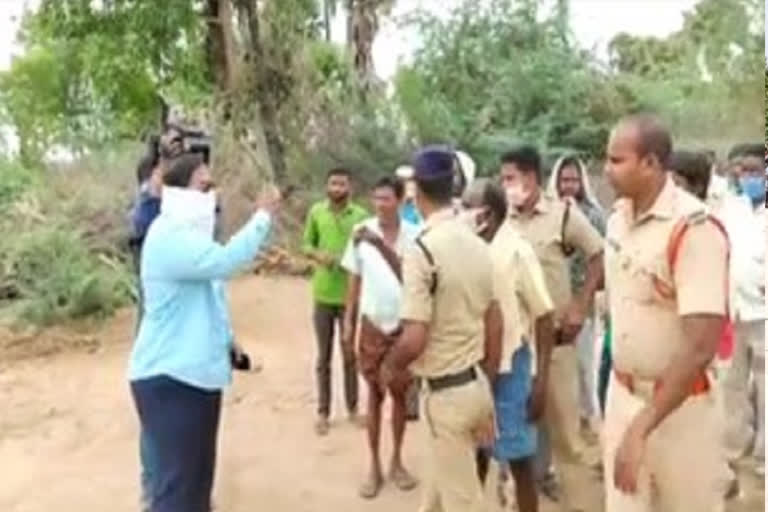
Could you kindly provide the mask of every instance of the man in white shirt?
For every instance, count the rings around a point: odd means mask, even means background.
[[[404,252],[414,242],[420,231],[414,224],[401,221],[399,211],[404,192],[402,182],[394,178],[384,176],[373,188],[372,201],[376,215],[355,227],[353,236],[347,246],[341,265],[350,274],[345,313],[345,337],[343,344],[346,357],[353,358],[355,354],[355,334],[359,333],[358,360],[360,370],[368,385],[368,437],[371,454],[371,473],[359,491],[362,498],[371,499],[378,495],[384,481],[379,449],[381,410],[386,391],[380,388],[378,376],[381,363],[400,331],[401,284],[401,259]],[[415,488],[418,482],[403,466],[401,451],[406,425],[406,399],[411,380],[409,376],[395,379],[389,387],[393,407],[392,420],[394,448],[390,469],[390,478],[400,490],[409,490]]]
[[[726,445],[729,458],[733,463],[747,453],[751,446],[752,455],[758,462],[756,469],[760,472],[764,472],[765,343],[765,323],[766,317],[765,294],[765,244],[761,242],[766,230],[765,181],[762,144],[744,145],[739,157],[737,173],[734,177],[739,195],[728,199],[719,213],[728,231],[732,248],[731,257],[731,288],[730,292],[731,312],[735,329],[735,343],[732,361],[724,380],[724,401],[728,422],[726,430]],[[757,397],[754,405],[750,399],[750,381],[755,388]]]

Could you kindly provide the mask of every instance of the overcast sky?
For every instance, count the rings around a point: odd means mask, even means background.
[[[596,48],[599,55],[605,57],[607,44],[614,35],[623,32],[639,35],[649,35],[664,36],[681,28],[683,21],[683,12],[691,8],[698,0],[571,0],[571,26],[578,41],[585,48]],[[414,46],[418,44],[418,34],[397,29],[392,22],[385,21],[374,45],[374,62],[378,74],[387,80],[393,75],[400,59],[407,58]],[[19,49],[14,43],[19,19],[25,5],[36,6],[40,0],[0,0],[0,69],[8,68],[12,53],[18,53]],[[418,6],[442,14],[459,4],[462,0],[396,0],[395,17],[415,10]],[[345,22],[341,17],[334,22],[334,38],[343,42]],[[158,6],[162,6],[162,1],[158,0]]]

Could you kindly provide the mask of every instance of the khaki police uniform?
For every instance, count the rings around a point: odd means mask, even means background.
[[[493,263],[495,292],[504,317],[504,328],[503,347],[500,371],[508,371],[513,355],[523,342],[524,338],[532,339],[534,323],[537,319],[554,310],[554,306],[549,294],[540,264],[530,244],[507,222],[503,223],[490,244]]]
[[[572,298],[571,283],[567,256],[564,250],[564,245],[582,252],[587,261],[604,249],[602,237],[576,205],[570,205],[567,222],[562,226],[567,202],[541,190],[540,196],[531,214],[524,214],[513,208],[510,212],[509,223],[532,245],[542,267],[550,296],[554,302],[556,328],[562,314]],[[546,411],[540,427],[548,432],[552,451],[562,483],[563,495],[561,501],[566,510],[588,510],[588,497],[586,491],[589,485],[589,477],[582,460],[583,445],[579,433],[578,362],[575,345],[569,344],[555,347],[552,353]]]
[[[704,204],[678,187],[669,179],[652,207],[637,219],[633,219],[631,204],[625,200],[618,201],[608,223],[606,255],[606,272],[613,332],[613,371],[609,385],[604,430],[604,448],[606,512],[713,512],[722,510],[724,462],[722,446],[722,427],[713,394],[704,388],[692,393],[680,407],[669,415],[649,437],[636,495],[626,495],[615,488],[612,477],[616,452],[625,432],[635,416],[653,396],[655,384],[681,346],[689,342],[683,331],[681,317],[693,314],[725,314],[727,287],[727,242],[722,234],[707,218]],[[673,229],[682,219],[689,224],[675,263],[674,275],[669,267],[667,248]],[[619,375],[631,377],[632,390]],[[674,290],[674,294],[660,293],[660,288]]]
[[[403,300],[401,314],[402,320],[424,322],[430,326],[425,352],[411,365],[411,372],[425,380],[424,419],[429,430],[429,458],[431,469],[426,485],[421,512],[473,512],[486,510],[480,484],[476,474],[474,456],[476,444],[473,434],[494,412],[490,384],[477,364],[484,358],[484,314],[494,298],[491,257],[487,244],[472,232],[467,225],[456,218],[450,208],[430,215],[420,239],[429,256],[417,244],[406,251],[403,264]],[[475,376],[437,390],[434,383],[469,373]]]

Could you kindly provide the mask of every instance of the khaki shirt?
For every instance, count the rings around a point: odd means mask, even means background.
[[[531,245],[513,228],[508,221],[499,228],[490,245],[493,264],[495,293],[498,299],[504,320],[503,350],[500,371],[510,371],[513,353],[521,346],[523,336],[532,339],[534,321],[555,309],[547,289],[543,272]]]
[[[608,221],[605,263],[613,334],[612,347],[615,369],[643,378],[652,379],[658,378],[670,362],[676,351],[688,341],[683,333],[681,316],[695,314],[725,314],[727,287],[727,243],[721,232],[710,222],[706,220],[706,206],[699,200],[676,186],[670,177],[652,207],[638,219],[634,220],[631,203],[626,200],[618,200]],[[689,223],[676,260],[673,279],[668,260],[667,247],[674,228],[682,219]],[[664,298],[659,292],[659,282],[675,290],[674,298]]]
[[[425,350],[411,368],[416,375],[424,377],[437,377],[462,371],[482,360],[484,356],[484,316],[494,297],[491,256],[488,245],[464,223],[456,217],[450,208],[435,213],[427,219],[421,241],[432,255],[435,265],[431,266],[422,250],[415,244],[405,251],[403,263],[403,300],[401,312],[401,319],[429,323],[429,332]],[[435,271],[437,278],[437,287],[433,295],[429,292]]]
[[[562,244],[562,226],[566,206],[566,202],[541,190],[539,199],[530,215],[524,214],[513,207],[510,212],[510,222],[532,246],[544,272],[547,287],[557,311],[561,312],[568,304],[572,297],[569,263],[568,257],[564,254]],[[583,253],[586,261],[603,250],[603,239],[576,204],[571,204],[569,216],[564,233],[564,243]]]

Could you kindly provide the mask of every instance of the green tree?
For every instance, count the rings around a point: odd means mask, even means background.
[[[26,50],[24,55],[14,60],[10,70],[0,74],[0,98],[6,119],[11,121],[21,141],[22,153],[27,160],[39,159],[51,143],[58,143],[77,149],[124,137],[132,138],[158,122],[162,96],[181,96],[188,101],[198,100],[209,91],[202,56],[202,26],[199,22],[200,14],[193,9],[193,3],[185,0],[168,0],[158,13],[158,4],[152,0],[104,1],[98,8],[95,3],[76,0],[43,0],[36,12],[25,15],[20,36]]]
[[[447,140],[469,150],[488,167],[502,148],[514,140],[528,140],[548,147],[561,146],[597,153],[604,142],[608,123],[612,120],[621,97],[608,87],[590,55],[580,50],[573,44],[560,11],[553,18],[540,19],[537,1],[515,2],[507,0],[495,0],[479,6],[474,2],[466,1],[445,20],[424,12],[412,21],[419,29],[424,41],[412,64],[400,70],[396,79],[397,96],[410,126],[418,140]]]

